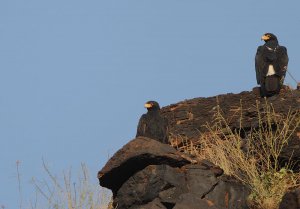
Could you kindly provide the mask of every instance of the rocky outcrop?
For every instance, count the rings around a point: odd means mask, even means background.
[[[172,167],[180,167],[186,164],[190,163],[187,157],[170,146],[149,138],[143,137],[138,137],[127,144],[121,149],[117,152],[114,155],[107,163],[98,174],[98,178],[101,179],[100,184],[102,186],[111,189],[114,195],[118,191],[122,184],[126,181],[138,171],[142,170],[146,167],[150,165],[158,165],[162,164],[171,166]]]
[[[222,169],[205,160],[199,161],[175,149],[169,145],[144,137],[138,137],[127,144],[116,153],[99,172],[98,176],[101,186],[111,189],[113,193],[113,205],[118,208],[125,209],[229,209],[247,209],[247,198],[250,190],[240,182],[224,174]],[[172,144],[178,147],[182,146],[184,141],[192,141],[195,146],[203,134],[207,134],[207,125],[215,124],[216,114],[221,113],[232,131],[238,130],[242,138],[246,137],[251,129],[256,129],[259,125],[259,120],[264,120],[258,112],[265,114],[267,107],[272,106],[277,116],[284,117],[290,113],[298,113],[300,106],[300,91],[283,88],[279,95],[268,98],[260,98],[257,88],[249,92],[242,92],[238,94],[227,94],[206,98],[197,98],[170,105],[161,109],[162,114],[169,120],[169,130],[171,134]],[[280,157],[283,161],[291,159],[295,163],[294,171],[298,171],[300,167],[300,130],[298,126],[281,153]],[[280,209],[289,209],[300,208],[299,188],[286,193],[281,203]]]
[[[161,110],[163,115],[168,118],[170,124],[169,126],[169,130],[172,136],[170,137],[176,145],[180,146],[182,141],[193,141],[196,145],[199,141],[200,135],[204,134],[207,130],[206,124],[213,124],[215,121],[215,117],[218,111],[221,111],[222,115],[228,123],[229,127],[233,130],[240,130],[245,137],[249,131],[258,127],[259,123],[258,112],[264,113],[267,104],[272,106],[277,114],[284,117],[289,113],[299,111],[300,107],[300,90],[291,90],[286,87],[281,90],[280,94],[269,98],[261,98],[259,95],[259,90],[255,88],[253,91],[245,91],[238,94],[227,94],[206,98],[198,98],[187,100],[174,104],[165,107]],[[281,155],[282,158],[288,160],[292,157],[295,162],[300,160],[300,128],[290,137],[289,145],[285,147]]]
[[[223,170],[207,161],[201,161],[199,162],[167,145],[151,139],[143,137],[138,137],[127,144],[115,154],[98,174],[100,185],[108,188],[113,191],[113,206],[124,209],[131,209],[142,208],[146,209],[157,208],[175,208],[179,209],[196,208],[198,209],[215,208],[221,209],[230,208],[242,209],[247,208],[246,201],[249,192],[247,188],[239,182],[223,174]]]
[[[242,109],[242,128],[247,130],[258,125],[257,109],[263,110],[266,103],[272,104],[276,113],[286,115],[290,110],[292,111],[299,110],[300,106],[300,90],[290,90],[286,88],[282,90],[280,94],[269,98],[261,98],[257,92],[257,90],[249,91],[245,91],[238,94],[229,93],[212,97],[204,98],[201,97],[183,101],[162,108],[162,114],[168,118],[170,124],[169,127],[171,133],[175,135],[179,135],[196,142],[199,138],[200,134],[206,131],[205,125],[214,121],[216,112],[217,112],[219,106],[222,114],[228,121],[231,128],[236,129],[240,128],[240,114]]]

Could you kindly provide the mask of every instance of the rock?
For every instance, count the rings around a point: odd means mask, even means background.
[[[296,90],[292,91],[287,89],[275,97],[271,97],[267,99],[257,97],[257,91],[245,91],[238,94],[234,94],[230,93],[206,98],[196,98],[172,104],[161,109],[162,113],[168,120],[170,124],[169,127],[170,131],[174,136],[178,135],[186,139],[194,141],[196,143],[199,138],[200,134],[206,131],[205,125],[212,122],[214,118],[214,114],[217,112],[219,107],[225,119],[229,119],[229,124],[232,129],[236,129],[239,128],[240,111],[241,106],[244,112],[243,117],[242,125],[244,129],[251,128],[258,121],[256,105],[258,101],[259,110],[262,110],[266,102],[271,103],[277,113],[287,114],[291,108],[291,110],[299,110],[300,106],[300,91]]]
[[[184,101],[161,108],[162,114],[169,120],[169,130],[172,135],[170,138],[171,143],[180,147],[182,144],[182,138],[186,141],[192,141],[195,147],[199,141],[200,136],[208,132],[206,125],[211,124],[212,125],[215,121],[215,116],[218,111],[222,113],[223,117],[228,121],[228,125],[233,131],[242,129],[241,136],[243,137],[247,136],[250,130],[259,127],[259,120],[257,110],[264,112],[267,103],[272,105],[276,114],[285,117],[288,113],[300,111],[300,90],[292,90],[285,87],[281,90],[280,94],[269,98],[260,98],[257,87],[252,90],[254,91],[245,91],[238,94],[231,94],[233,93],[204,98],[196,98]],[[300,127],[298,127],[295,133],[290,137],[289,144],[284,147],[280,157],[284,163],[289,161],[300,162],[300,131]],[[295,166],[294,171],[300,170],[300,164]],[[242,121],[240,121],[241,111],[242,109]]]
[[[246,209],[248,208],[247,203],[247,198],[250,193],[250,190],[246,187],[241,185],[241,183],[227,176],[222,176],[211,192],[206,195],[205,197],[213,202],[217,205],[225,208],[242,209]]]
[[[247,202],[247,197],[250,192],[248,188],[240,182],[224,174],[222,169],[205,160],[198,161],[193,157],[177,151],[169,145],[163,144],[155,140],[143,137],[138,137],[127,144],[116,153],[107,163],[98,174],[100,185],[111,189],[113,193],[113,203],[117,208],[128,209],[216,209],[248,209]],[[183,140],[192,141],[196,147],[201,135],[208,136],[205,140],[210,140],[206,124],[214,124],[216,113],[221,112],[224,118],[228,121],[228,125],[232,131],[241,130],[240,134],[243,142],[241,148],[246,151],[249,145],[247,140],[251,129],[256,129],[260,125],[257,110],[263,113],[266,109],[266,103],[273,105],[277,117],[285,117],[288,113],[300,111],[300,91],[283,88],[279,95],[265,99],[259,97],[257,88],[250,92],[242,92],[238,94],[228,94],[205,98],[197,98],[181,102],[162,108],[161,112],[170,122],[169,127],[172,137],[172,144],[179,145]],[[279,160],[300,161],[300,127],[297,127],[295,133],[291,136],[288,144],[284,147]],[[300,187],[287,193],[280,204],[280,209],[300,209]],[[176,139],[180,139],[178,143],[173,143]],[[242,108],[242,122],[240,119]],[[263,122],[265,117],[260,117]],[[296,167],[300,168],[300,162]]]
[[[254,87],[252,90],[253,94],[254,94],[258,97],[262,96],[261,95],[261,92],[260,87]]]
[[[226,208],[214,206],[214,203],[208,200],[200,198],[199,196],[194,194],[188,193],[189,194],[184,194],[180,196],[178,202],[173,209],[224,209]]]
[[[299,209],[300,207],[300,187],[286,193],[282,199],[281,203],[280,204],[279,209]]]
[[[167,165],[151,165],[138,172],[128,179],[120,188],[115,196],[114,201],[114,206],[118,206],[120,208],[125,209],[129,208],[133,205],[141,205],[145,203],[149,202],[153,200],[159,196],[164,196],[165,202],[168,202],[174,199],[176,200],[181,193],[187,191],[185,183],[185,177],[183,172],[178,168],[173,168]],[[161,194],[165,191],[170,191],[172,188],[172,192],[168,193],[170,195],[166,197],[166,194]]]
[[[108,188],[112,190],[114,195],[122,185],[128,178],[132,176],[137,172],[143,169],[149,165],[162,165],[160,164],[168,165],[174,167],[180,167],[190,163],[189,159],[183,154],[179,152],[172,147],[166,144],[163,144],[155,140],[149,138],[143,137],[139,137],[134,139],[127,144],[122,148],[114,154],[114,155],[106,164],[98,174],[99,181],[101,186]]]
[[[199,204],[203,207],[216,208],[214,207],[222,208],[226,206],[236,206],[237,209],[241,208],[239,206],[246,202],[245,186],[235,181],[231,178],[226,179],[220,169],[207,161],[204,161],[194,165],[190,164],[179,168],[175,168],[168,165],[150,165],[134,174],[123,184],[117,192],[114,197],[113,205],[123,209],[131,209],[135,207],[139,208],[141,206],[158,199],[163,206],[167,208],[173,208],[174,206],[180,208],[188,208],[193,204],[193,208],[197,208],[197,204]],[[216,192],[215,190],[216,186],[220,191]],[[241,197],[238,196],[240,191]],[[228,207],[232,209],[236,207]],[[236,203],[233,201],[239,201]]]
[[[135,206],[129,209],[168,209],[163,205],[162,204],[158,198],[156,198],[156,199],[151,202],[150,202],[147,204],[139,206]]]
[[[188,165],[184,167],[186,174],[186,183],[190,193],[192,193],[202,198],[204,198],[206,194],[213,190],[213,189],[218,182],[218,180],[214,172],[200,164],[196,165]]]

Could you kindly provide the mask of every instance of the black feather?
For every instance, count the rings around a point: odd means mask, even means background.
[[[148,112],[147,113],[142,115],[140,119],[138,124],[136,137],[141,136],[151,138],[166,144],[169,142],[168,137],[168,120],[162,116],[160,112],[160,108],[158,103],[154,101],[150,101],[146,103],[151,103],[154,105],[150,108],[148,108]]]
[[[286,47],[279,45],[277,38],[274,34],[266,33],[270,38],[266,40],[264,45],[258,47],[255,58],[255,64],[256,76],[257,84],[261,85],[261,96],[266,97],[275,95],[273,94],[278,94],[282,86],[285,77],[289,59],[288,60],[288,56]],[[275,74],[271,76],[267,76],[269,65],[273,65],[274,70]]]

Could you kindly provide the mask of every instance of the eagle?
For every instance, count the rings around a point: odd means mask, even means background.
[[[157,101],[149,101],[144,104],[145,108],[147,108],[147,113],[142,115],[140,119],[138,124],[136,137],[141,136],[151,138],[166,144],[169,142],[168,135],[168,120],[160,114],[160,107]]]
[[[262,97],[270,97],[274,95],[279,94],[281,88],[283,84],[287,69],[289,60],[286,47],[279,45],[277,37],[271,33],[265,33],[260,39],[266,41],[264,45],[258,47],[255,58],[255,65],[257,84],[260,84],[261,94]]]

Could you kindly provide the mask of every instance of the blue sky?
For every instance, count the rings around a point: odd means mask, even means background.
[[[289,70],[296,78],[300,78],[299,68],[300,28],[299,1],[260,1],[256,0],[250,1],[205,1],[197,0],[183,1],[175,0],[153,1],[137,0],[110,1],[90,0],[85,1],[73,0],[1,0],[0,5],[0,171],[0,203],[9,208],[18,208],[16,161],[19,160],[24,200],[34,197],[33,186],[29,183],[32,177],[43,179],[42,157],[54,173],[59,173],[71,167],[76,170],[82,162],[88,164],[92,178],[114,152],[135,136],[138,119],[145,112],[143,105],[146,100],[156,100],[163,106],[191,98],[213,96],[218,94],[251,90],[256,84],[254,66],[254,56],[258,45],[263,44],[259,39],[264,32],[272,32],[278,36],[279,42],[287,47],[290,59]],[[286,83],[296,86],[294,82],[287,76]]]

